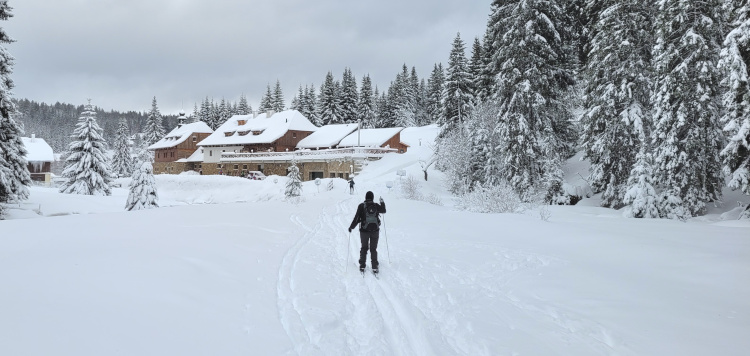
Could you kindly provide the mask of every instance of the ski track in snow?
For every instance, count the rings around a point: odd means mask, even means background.
[[[612,333],[596,322],[577,315],[537,296],[519,296],[505,287],[516,275],[566,263],[555,258],[529,252],[508,250],[492,244],[450,242],[450,249],[481,249],[492,251],[492,258],[470,266],[457,266],[430,256],[422,251],[399,249],[396,263],[389,263],[387,243],[382,234],[379,249],[381,269],[380,279],[374,279],[368,268],[364,279],[358,270],[359,240],[356,230],[350,236],[346,231],[356,204],[352,197],[324,209],[314,223],[307,223],[297,216],[291,216],[290,221],[305,230],[304,236],[287,252],[281,263],[277,288],[280,319],[294,349],[290,354],[307,355],[418,355],[477,355],[518,354],[515,350],[505,349],[486,334],[476,333],[472,320],[480,320],[479,314],[494,313],[498,322],[503,322],[505,330],[516,330],[519,316],[527,326],[529,320],[533,320],[535,330],[524,330],[542,343],[549,344],[550,337],[560,344],[582,346],[593,354],[611,354],[615,349],[624,350]],[[474,305],[500,305],[489,310],[478,310]],[[408,241],[407,236],[400,236],[401,241]]]

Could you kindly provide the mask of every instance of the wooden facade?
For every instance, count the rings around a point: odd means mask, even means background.
[[[175,146],[166,148],[156,149],[154,151],[154,155],[155,163],[168,162],[174,162],[178,160],[190,157],[198,148],[197,144],[211,134],[209,133],[192,133],[185,141]],[[156,165],[154,167],[156,173]]]
[[[47,161],[43,162],[29,162],[27,166],[31,177],[32,181],[36,181],[41,182],[48,181],[51,170],[52,162]]]
[[[391,138],[383,145],[380,147],[389,147],[393,149],[396,149],[398,153],[405,153],[407,150],[409,146],[401,142],[400,137],[400,132],[399,132]]]

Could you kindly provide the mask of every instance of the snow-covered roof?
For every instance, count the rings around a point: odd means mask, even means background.
[[[386,143],[386,142],[404,129],[401,127],[396,127],[394,128],[386,128],[364,129],[354,132],[342,139],[338,146],[339,147],[354,147],[358,146],[369,147],[380,147]]]
[[[213,131],[207,124],[201,121],[183,125],[174,129],[163,138],[157,142],[148,147],[149,150],[168,148],[174,147],[188,139],[193,133],[212,133]]]
[[[55,161],[54,154],[52,148],[48,145],[44,139],[40,138],[36,138],[21,137],[22,141],[27,151],[26,160],[29,162],[51,162]]]
[[[328,125],[321,127],[316,131],[300,141],[296,147],[299,149],[310,148],[308,149],[317,148],[331,148],[337,146],[342,139],[356,130],[359,124],[337,124],[335,125]]]
[[[183,158],[176,161],[177,162],[202,162],[204,157],[203,154],[203,148],[199,148],[187,158]]]
[[[234,115],[223,124],[212,134],[197,145],[201,146],[214,146],[239,145],[265,143],[271,143],[279,139],[290,130],[299,131],[315,131],[319,128],[311,123],[306,117],[296,110],[289,110],[275,113],[269,117],[265,114],[261,114],[256,117],[252,115]]]

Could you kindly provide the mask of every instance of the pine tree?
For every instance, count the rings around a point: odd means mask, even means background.
[[[642,218],[658,218],[660,215],[657,206],[657,194],[653,186],[653,171],[651,163],[651,156],[646,152],[645,143],[642,144],[626,186],[626,191],[623,198],[623,203],[627,205],[625,212],[625,217]]]
[[[277,80],[272,97],[271,102],[271,110],[274,110],[276,112],[282,112],[285,108],[285,102],[284,97],[279,80]]]
[[[460,33],[456,35],[450,55],[448,66],[446,73],[442,96],[443,108],[441,117],[438,123],[441,128],[439,137],[444,137],[446,133],[457,129],[465,118],[471,113],[472,93],[472,81],[465,55],[465,50],[464,43],[460,37]]]
[[[750,84],[748,78],[750,66],[750,14],[750,5],[747,0],[726,1],[725,8],[729,14],[729,24],[730,30],[724,42],[721,54],[720,66],[724,71],[723,86],[726,90],[723,98],[723,102],[726,110],[721,120],[724,125],[724,131],[728,134],[729,140],[721,152],[723,160],[723,171],[729,179],[728,186],[734,190],[739,190],[750,196]],[[750,218],[750,210],[745,210],[744,216]]]
[[[145,139],[149,144],[153,144],[160,140],[165,135],[165,131],[162,122],[162,117],[158,108],[157,103],[156,97],[154,97],[152,101],[152,107],[149,113],[146,124],[144,130],[145,135]]]
[[[247,115],[251,113],[252,109],[248,102],[246,97],[243,93],[240,98],[239,104],[237,108],[237,114],[240,115]]]
[[[106,152],[107,145],[102,136],[102,130],[97,123],[96,115],[90,102],[82,112],[73,134],[75,141],[70,143],[69,150],[70,154],[67,159],[66,166],[62,174],[63,178],[67,179],[60,188],[60,192],[68,194],[95,195],[111,195],[110,181],[112,180],[111,169],[107,162]]]
[[[367,128],[373,128],[376,119],[375,106],[375,100],[371,80],[369,75],[365,75],[362,80],[357,111],[358,113],[358,118],[362,123],[362,127]]]
[[[651,17],[654,10],[640,0],[591,0],[589,7],[602,9],[595,25],[586,73],[589,79],[585,92],[585,112],[582,118],[583,134],[581,140],[585,156],[591,163],[591,173],[589,180],[595,192],[601,192],[602,206],[619,208],[624,204],[623,199],[640,141],[639,137],[650,127],[650,107],[652,28]]]
[[[14,42],[0,27],[0,202],[7,202],[27,199],[29,195],[28,186],[32,184],[25,156],[27,152],[21,138],[22,130],[12,117],[16,110],[11,98],[11,90],[15,86],[10,76],[14,62],[12,57],[7,51],[4,45]],[[7,20],[12,17],[11,8],[6,1],[0,1],[0,20]]]
[[[319,119],[322,125],[337,124],[342,123],[339,93],[337,89],[337,83],[334,79],[332,74],[329,70],[324,82],[321,86],[319,99],[318,100],[318,111]]]
[[[551,169],[544,161],[562,162],[572,149],[570,120],[572,116],[564,101],[569,86],[573,84],[573,76],[569,69],[569,61],[563,41],[565,29],[561,20],[563,15],[557,1],[532,0],[526,1],[517,0],[500,3],[496,0],[491,33],[499,37],[491,39],[496,50],[491,66],[498,70],[497,86],[494,99],[499,107],[497,133],[502,143],[503,162],[505,166],[503,176],[524,200],[542,183],[546,170]]]
[[[322,126],[322,122],[318,114],[317,101],[317,97],[315,91],[315,86],[311,85],[310,87],[306,86],[305,88],[300,112],[309,120],[316,126]]]
[[[291,165],[288,170],[289,172],[287,176],[289,179],[286,185],[285,190],[285,196],[288,198],[300,197],[302,189],[301,183],[300,172],[295,160],[293,160]]]
[[[273,110],[274,110],[273,105],[273,94],[271,90],[270,84],[268,84],[266,93],[261,97],[261,99],[259,107],[259,111],[262,112],[267,112]]]
[[[468,64],[468,69],[471,80],[471,85],[472,103],[476,106],[480,101],[480,86],[483,79],[483,72],[485,64],[483,51],[483,47],[478,37],[475,37],[472,48],[471,58]]]
[[[357,121],[357,105],[359,98],[359,93],[358,93],[356,80],[350,68],[345,68],[343,75],[342,81],[340,101],[341,115],[341,119],[343,123],[352,123]]]
[[[660,199],[660,211],[665,217],[682,219],[704,213],[707,202],[719,200],[723,184],[719,156],[722,140],[719,124],[719,111],[718,94],[719,74],[717,70],[721,21],[719,0],[710,0],[698,2],[659,0],[656,22],[656,45],[654,49],[654,56],[656,75],[656,90],[653,96],[655,129],[652,135],[656,181],[663,188]]]
[[[121,118],[119,122],[118,129],[116,135],[114,147],[114,153],[112,159],[112,173],[116,176],[123,177],[127,177],[132,174],[133,166],[133,161],[130,152],[130,134],[127,122],[124,118]]]
[[[153,168],[151,162],[143,162],[139,168],[135,170],[129,186],[129,194],[126,203],[125,209],[129,211],[156,208],[158,207],[158,197],[156,184],[153,172]]]
[[[434,64],[433,70],[427,83],[427,111],[430,119],[430,123],[436,123],[440,121],[442,116],[443,110],[442,96],[444,84],[444,72],[441,63]]]

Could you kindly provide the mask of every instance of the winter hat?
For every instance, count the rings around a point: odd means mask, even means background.
[[[367,191],[365,196],[365,200],[374,200],[374,196],[373,192],[369,191]]]

